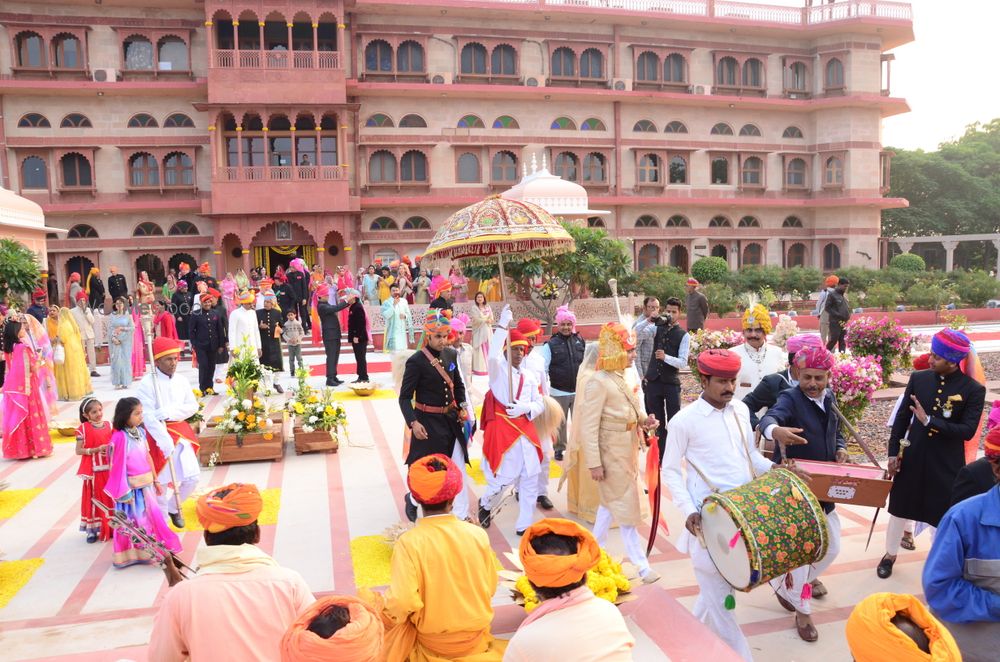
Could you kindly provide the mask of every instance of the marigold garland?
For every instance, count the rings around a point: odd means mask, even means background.
[[[621,563],[611,558],[606,551],[601,549],[601,558],[597,565],[587,573],[587,580],[586,584],[597,597],[608,601],[614,604],[618,602],[621,595],[629,593],[631,589],[631,583],[624,573]],[[521,574],[514,583],[514,598],[519,604],[522,600],[526,612],[530,613],[542,603],[526,575]]]

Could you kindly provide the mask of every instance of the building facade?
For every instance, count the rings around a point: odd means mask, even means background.
[[[383,0],[165,0],[154,7],[130,0],[5,2],[0,13],[0,170],[3,185],[42,205],[50,224],[70,231],[48,240],[49,270],[61,284],[69,272],[114,265],[131,277],[143,269],[156,279],[181,262],[209,262],[219,273],[263,264],[272,269],[298,255],[331,267],[418,254],[454,210],[517,184],[532,156],[555,174],[586,187],[592,207],[612,212],[586,221],[631,241],[637,269],[666,263],[685,270],[698,256],[721,255],[733,265],[877,266],[881,210],[907,203],[886,197],[889,157],[881,145],[881,118],[909,110],[904,100],[890,95],[891,49],[913,40],[911,7],[898,2],[850,0],[795,8],[719,0],[440,0],[430,4]]]

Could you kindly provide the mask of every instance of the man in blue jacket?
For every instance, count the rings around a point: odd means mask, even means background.
[[[808,347],[796,353],[794,361],[799,377],[798,387],[781,392],[776,403],[761,420],[760,427],[765,438],[776,441],[774,460],[779,463],[784,458],[846,463],[849,458],[845,441],[839,430],[839,420],[834,410],[835,404],[832,392],[827,388],[834,359],[830,351],[821,347]],[[840,550],[840,522],[831,502],[820,502],[827,515],[829,542],[827,554],[816,564],[795,569],[790,573],[792,581],[789,588],[784,576],[771,581],[779,602],[785,609],[796,613],[796,626],[799,636],[806,641],[817,641],[818,633],[811,619],[811,597],[825,595],[826,591],[817,578],[832,564]]]

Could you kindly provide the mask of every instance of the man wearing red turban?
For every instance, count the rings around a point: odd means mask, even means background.
[[[170,587],[156,614],[148,652],[150,660],[232,660],[270,662],[280,659],[281,640],[298,616],[314,602],[314,597],[301,575],[293,570],[281,567],[258,546],[261,534],[258,522],[264,503],[258,488],[251,484],[234,483],[209,491],[197,501],[197,518],[204,531],[205,545],[197,549],[194,562],[199,574],[184,581],[172,561],[164,568]]]
[[[209,289],[205,286],[207,290],[200,295],[200,307],[191,312],[188,324],[190,342],[198,363],[199,389],[206,394],[212,390],[216,364],[226,362],[228,351],[227,330],[220,312],[214,307],[220,296],[218,291]]]

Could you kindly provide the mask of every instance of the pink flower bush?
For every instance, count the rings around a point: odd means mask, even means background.
[[[852,319],[845,328],[847,346],[854,355],[872,357],[880,363],[881,369],[882,384],[886,384],[891,376],[894,368],[908,366],[910,362],[910,352],[916,341],[908,331],[891,318],[887,317],[876,320],[868,315]]]
[[[857,424],[870,403],[873,393],[882,386],[883,374],[881,364],[875,357],[865,356],[851,356],[839,354],[831,375],[831,386],[837,401],[838,406],[846,418],[853,424]]]
[[[702,351],[715,348],[728,349],[743,343],[745,339],[741,333],[729,329],[721,330],[714,330],[702,329],[690,334],[689,347],[689,365],[693,371],[697,373],[697,356]]]

